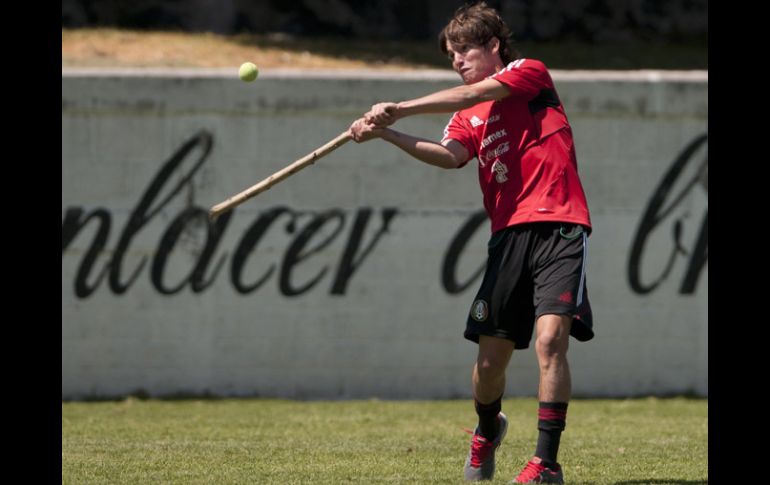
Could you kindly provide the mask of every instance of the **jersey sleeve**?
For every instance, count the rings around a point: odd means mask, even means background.
[[[509,97],[514,100],[526,103],[533,120],[533,127],[536,139],[540,140],[569,126],[567,118],[551,77],[546,67],[541,61],[530,59],[519,59],[508,64],[506,68],[491,77],[505,85],[511,90]]]
[[[553,83],[549,74],[545,66],[541,61],[530,59],[519,59],[508,64],[505,68],[491,77],[507,86],[511,92],[510,96],[527,101],[531,100],[537,97],[543,89],[553,89]]]
[[[477,155],[471,131],[468,127],[468,123],[460,114],[460,112],[455,112],[450,119],[444,130],[443,136],[440,143],[442,143],[449,139],[455,140],[461,143],[466,149],[468,153],[468,158],[461,163],[458,168],[465,166],[473,157]]]

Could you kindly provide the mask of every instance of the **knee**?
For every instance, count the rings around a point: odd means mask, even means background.
[[[479,378],[484,381],[496,380],[505,374],[507,363],[504,359],[499,359],[494,356],[485,356],[479,358],[477,362],[477,371]]]
[[[568,340],[569,336],[567,333],[566,335],[554,332],[545,332],[537,337],[535,346],[538,357],[542,360],[552,360],[561,358],[565,358],[568,348]]]

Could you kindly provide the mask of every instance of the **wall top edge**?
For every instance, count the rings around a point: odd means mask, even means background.
[[[381,71],[361,69],[321,69],[277,68],[260,71],[260,79],[359,79],[382,80],[414,80],[445,81],[460,80],[456,73],[450,70],[429,69],[425,70]],[[703,70],[550,70],[555,81],[618,81],[641,82],[708,82],[708,70]],[[160,68],[114,67],[110,68],[80,67],[62,68],[62,78],[103,77],[185,78],[227,78],[238,80],[237,67],[227,68]]]

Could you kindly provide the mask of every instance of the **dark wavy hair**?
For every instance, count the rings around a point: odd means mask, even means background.
[[[495,9],[490,7],[484,1],[458,8],[453,17],[439,34],[438,38],[440,49],[444,54],[448,54],[446,43],[450,41],[454,44],[480,47],[485,45],[493,38],[498,38],[500,42],[499,55],[505,65],[518,58],[520,54],[513,48],[512,33]]]

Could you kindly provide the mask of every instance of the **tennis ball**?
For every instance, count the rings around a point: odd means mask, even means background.
[[[254,81],[257,77],[259,72],[257,67],[254,63],[250,62],[244,62],[240,67],[239,72],[239,76],[241,80],[245,82],[249,82]]]

